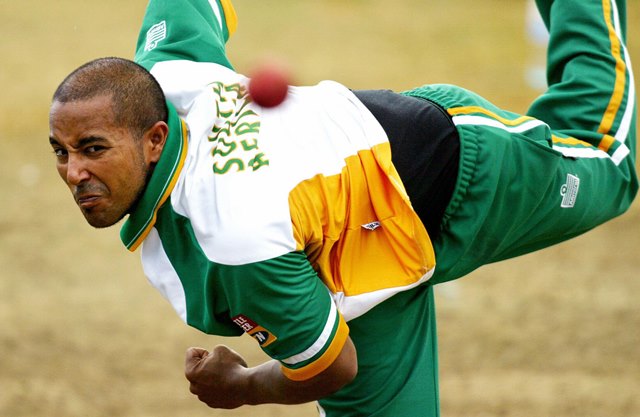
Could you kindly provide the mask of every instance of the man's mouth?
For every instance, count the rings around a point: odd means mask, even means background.
[[[98,195],[91,194],[93,195],[86,195],[78,196],[76,199],[78,206],[83,209],[88,209],[92,208],[98,204],[99,200],[101,197]]]

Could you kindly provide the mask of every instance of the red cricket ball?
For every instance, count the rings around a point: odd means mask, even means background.
[[[280,105],[285,99],[287,95],[289,86],[288,77],[282,69],[272,65],[267,65],[260,68],[253,72],[250,79],[248,87],[248,91],[252,101],[261,106],[266,107],[274,107]]]

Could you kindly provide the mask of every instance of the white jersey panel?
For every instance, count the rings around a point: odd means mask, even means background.
[[[204,252],[211,261],[229,265],[237,265],[261,261],[283,255],[296,249],[288,200],[290,192],[301,182],[317,175],[337,175],[346,167],[345,159],[388,140],[382,128],[373,116],[348,89],[338,83],[326,81],[311,87],[291,87],[284,103],[274,108],[267,109],[252,103],[246,92],[249,79],[217,64],[186,61],[169,61],[156,64],[151,71],[188,126],[190,134],[188,155],[181,175],[171,197],[174,211],[190,219],[196,236]]]
[[[175,271],[164,250],[157,230],[153,227],[142,245],[141,254],[143,269],[149,281],[171,304],[180,318],[186,323],[187,319],[186,299],[184,289],[176,271]]]

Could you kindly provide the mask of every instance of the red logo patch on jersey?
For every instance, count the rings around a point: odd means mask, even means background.
[[[244,331],[255,339],[259,343],[261,347],[266,347],[275,341],[277,337],[263,327],[259,325],[247,317],[243,315],[238,315],[234,317],[233,316],[232,321],[237,325]]]

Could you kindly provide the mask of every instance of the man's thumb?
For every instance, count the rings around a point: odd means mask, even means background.
[[[185,356],[185,370],[188,371],[192,369],[198,364],[205,358],[209,355],[209,352],[205,349],[197,347],[191,347],[187,349]]]

